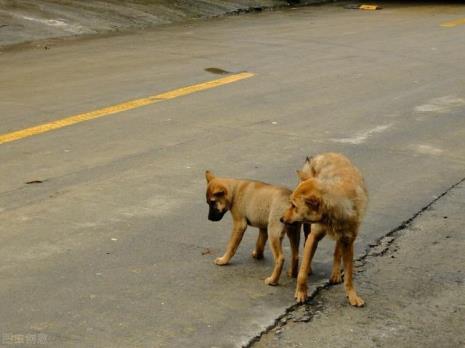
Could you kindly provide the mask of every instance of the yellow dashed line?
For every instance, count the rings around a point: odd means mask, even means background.
[[[461,18],[459,19],[453,20],[445,22],[440,25],[441,27],[445,27],[449,28],[458,26],[463,25],[465,25],[465,18]]]
[[[156,95],[130,101],[103,108],[93,111],[75,115],[58,120],[28,128],[0,135],[0,144],[6,143],[29,137],[57,129],[73,125],[82,122],[87,121],[133,109],[175,98],[210,89],[249,78],[254,76],[255,74],[247,72],[243,72],[215,80],[184,87],[174,90]]]

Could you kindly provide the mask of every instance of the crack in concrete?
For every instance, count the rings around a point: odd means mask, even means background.
[[[363,254],[354,260],[354,265],[356,269],[364,267],[367,263],[368,257],[379,257],[383,256],[387,253],[391,246],[400,235],[400,232],[407,228],[420,216],[426,211],[430,209],[434,204],[446,195],[457,186],[465,182],[465,177],[453,184],[408,219],[403,222],[383,236],[370,243]],[[323,290],[328,289],[336,285],[330,284],[328,281],[322,285],[317,287],[310,295],[308,299],[303,305],[305,314],[300,318],[295,318],[294,313],[301,305],[296,303],[286,309],[284,313],[276,318],[273,324],[269,326],[250,340],[243,348],[250,348],[261,339],[261,337],[275,329],[278,335],[280,332],[280,328],[284,327],[291,318],[296,322],[311,322],[315,315],[319,314],[323,308],[323,303],[315,301],[315,297]],[[357,274],[365,270],[355,270]]]

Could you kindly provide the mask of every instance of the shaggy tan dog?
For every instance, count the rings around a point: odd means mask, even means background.
[[[357,295],[352,279],[353,267],[353,254],[354,242],[364,215],[368,199],[367,192],[362,175],[359,171],[345,156],[335,153],[324,153],[307,160],[302,170],[297,172],[301,181],[291,195],[290,200],[291,205],[284,214],[281,221],[287,224],[298,222],[311,223],[311,232],[306,242],[301,266],[298,275],[295,297],[298,302],[304,302],[307,298],[307,281],[312,259],[316,250],[319,241],[327,234],[336,241],[333,266],[330,279],[330,283],[340,283],[342,279],[340,271],[341,257],[344,264],[344,283],[347,296],[351,305],[359,307],[364,305],[364,301]]]

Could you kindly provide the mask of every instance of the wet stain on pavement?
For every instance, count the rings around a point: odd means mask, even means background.
[[[44,182],[43,180],[34,180],[26,182],[26,184],[30,185],[31,184],[40,184]]]
[[[212,67],[208,67],[210,68],[206,68],[205,71],[215,74],[222,75],[230,74],[231,72],[225,70],[220,68]]]

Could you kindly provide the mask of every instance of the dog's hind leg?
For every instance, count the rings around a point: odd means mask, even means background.
[[[297,277],[298,271],[299,254],[300,234],[300,225],[297,227],[286,227],[286,232],[288,236],[290,243],[292,255],[291,258],[291,264],[288,271],[288,276],[291,277]]]
[[[340,270],[342,254],[342,246],[340,241],[338,240],[335,245],[334,253],[332,270],[331,275],[329,280],[330,284],[338,284],[342,282],[341,270]]]
[[[358,307],[363,307],[364,303],[363,299],[358,296],[355,289],[353,285],[352,275],[353,271],[353,249],[354,239],[349,241],[341,241],[342,256],[344,263],[344,284],[347,296],[351,305]]]
[[[233,224],[233,228],[231,236],[225,252],[223,256],[216,259],[214,264],[221,265],[226,265],[235,254],[238,247],[241,241],[245,231],[247,227],[247,222],[240,220],[234,220]]]
[[[284,257],[282,249],[282,240],[285,232],[284,227],[281,223],[276,223],[268,226],[269,236],[271,249],[274,257],[275,261],[274,269],[272,273],[269,277],[264,280],[267,285],[277,285],[281,274],[284,263]]]
[[[310,234],[311,224],[307,223],[304,223],[303,226],[304,236],[305,240],[304,238],[304,245],[307,239],[309,234]]]
[[[256,243],[256,247],[254,251],[252,253],[252,257],[258,260],[263,259],[264,255],[263,256],[265,245],[266,243],[268,238],[268,234],[267,229],[264,229],[260,228]]]

